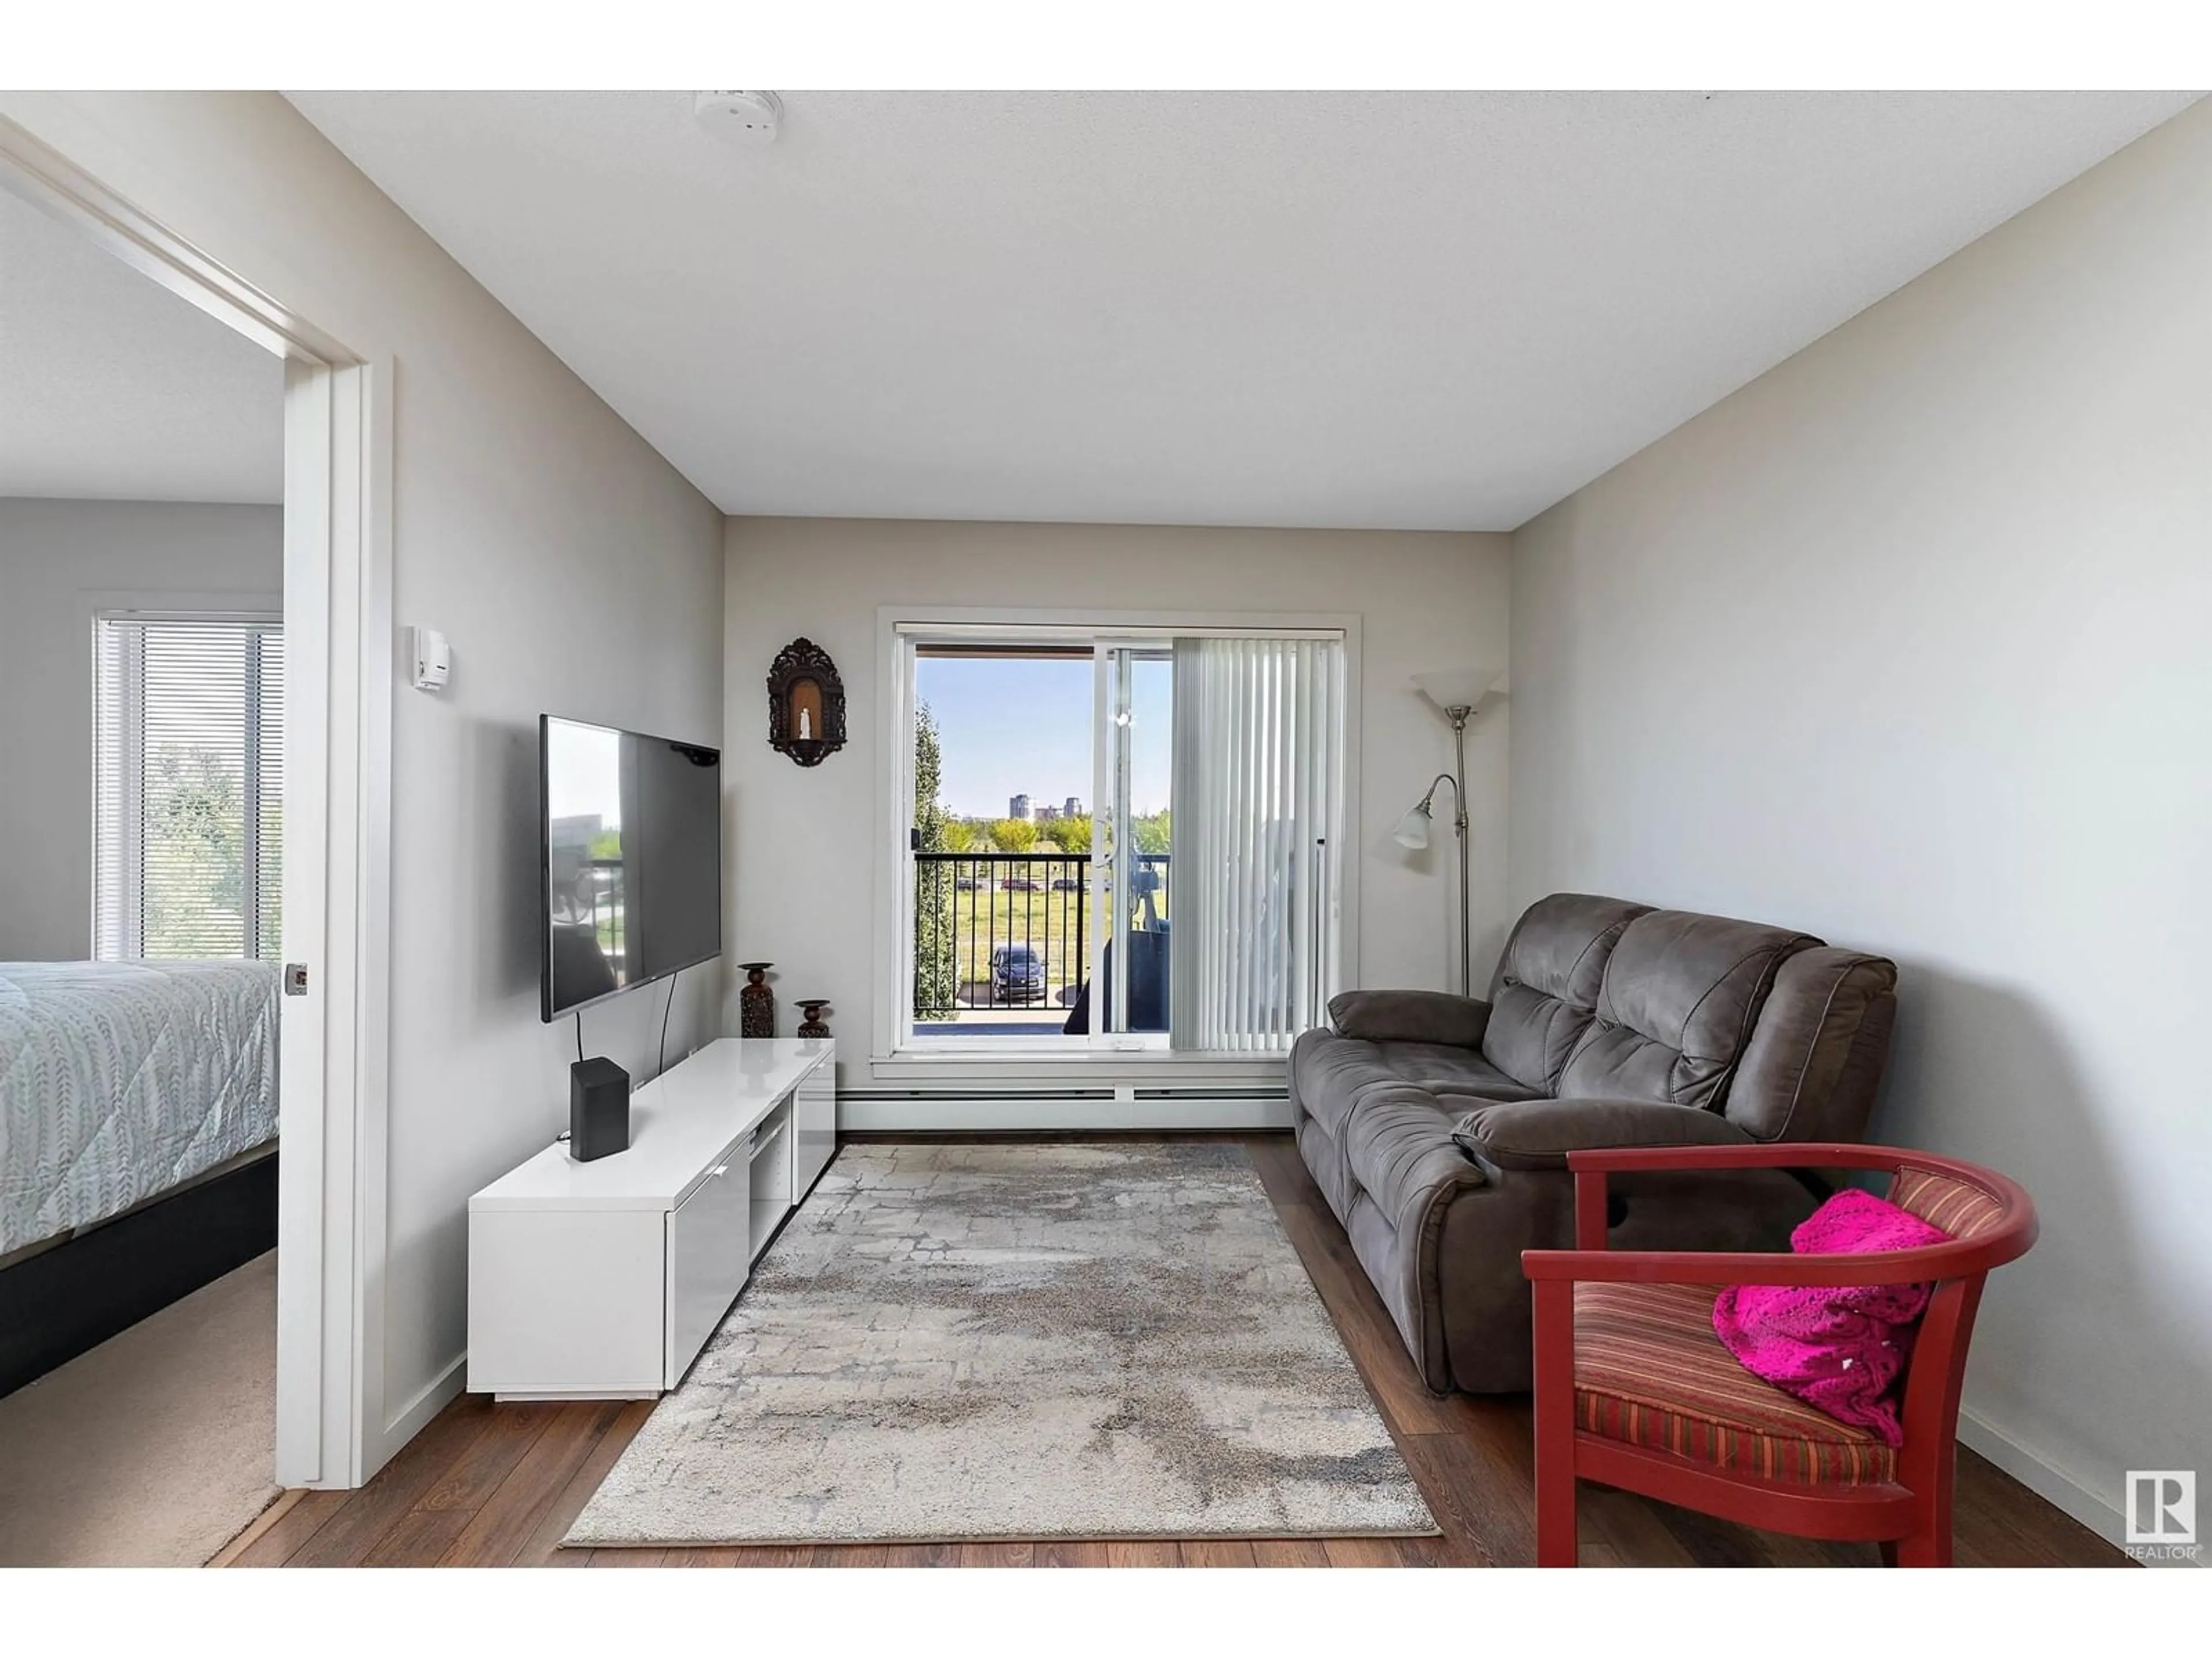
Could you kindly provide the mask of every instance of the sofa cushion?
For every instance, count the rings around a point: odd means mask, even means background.
[[[1451,1139],[1453,1121],[1428,1091],[1409,1085],[1393,1091],[1372,1091],[1363,1094],[1346,1120],[1342,1145],[1353,1185],[1366,1193],[1395,1227],[1415,1225],[1420,1218],[1408,1212],[1431,1200],[1444,1188],[1484,1185],[1483,1172]]]
[[[1887,1482],[1896,1478],[1895,1453],[1873,1431],[1838,1421],[1750,1373],[1724,1347],[1712,1328],[1713,1290],[1710,1285],[1583,1283],[1574,1286],[1574,1385],[1577,1425],[1585,1432],[1772,1480],[1798,1484]]]
[[[1375,1088],[1401,1086],[1402,1080],[1382,1062],[1377,1045],[1316,1030],[1302,1034],[1293,1044],[1290,1062],[1291,1091],[1301,1110],[1319,1121],[1333,1139],[1342,1139],[1345,1119],[1360,1095]]]
[[[1781,963],[1726,1097],[1729,1118],[1759,1139],[1856,1140],[1864,1133],[1887,1056],[1895,1009],[1896,965],[1886,958],[1824,946],[1795,953]]]
[[[1432,990],[1349,990],[1332,998],[1328,1004],[1331,1023],[1340,1035],[1374,1042],[1451,1045],[1472,1051],[1480,1048],[1490,1014],[1489,1004],[1480,1000]]]
[[[1536,1097],[1537,1093],[1502,1073],[1473,1049],[1446,1045],[1404,1042],[1385,1042],[1376,1045],[1379,1062],[1397,1079],[1419,1085],[1436,1094],[1463,1096],[1486,1101],[1514,1101]]]
[[[1297,1121],[1294,1138],[1302,1158],[1340,1223],[1347,1220],[1357,1189],[1353,1187],[1341,1147],[1312,1115],[1301,1114]]]
[[[1473,1157],[1501,1169],[1567,1169],[1566,1152],[1585,1148],[1747,1144],[1752,1137],[1719,1115],[1670,1103],[1589,1099],[1489,1103],[1468,1111],[1455,1122],[1453,1139]]]
[[[1821,942],[1788,929],[1683,912],[1651,910],[1626,922],[1607,957],[1595,1013],[1562,1071],[1555,1094],[1665,1100],[1698,1107],[1717,1104],[1784,960]]]
[[[1556,894],[1540,900],[1523,914],[1508,940],[1493,979],[1491,1013],[1482,1042],[1483,1056],[1505,1075],[1541,1097],[1557,1094],[1561,1069],[1591,1020],[1610,954],[1626,927],[1650,908],[1619,900],[1580,894]]]

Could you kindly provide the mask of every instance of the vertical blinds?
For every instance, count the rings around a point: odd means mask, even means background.
[[[1334,640],[1194,637],[1175,641],[1173,802],[1174,924],[1170,930],[1170,1046],[1221,1053],[1282,1049],[1314,1022],[1335,978],[1334,917],[1343,757],[1344,647]]]
[[[283,659],[281,628],[272,621],[119,617],[96,622],[94,953],[102,959],[275,957],[280,949]]]

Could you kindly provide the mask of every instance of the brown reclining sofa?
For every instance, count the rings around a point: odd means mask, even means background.
[[[1534,903],[1509,937],[1487,1000],[1420,991],[1349,991],[1329,1003],[1334,1030],[1305,1032],[1291,1051],[1290,1090],[1298,1147],[1432,1390],[1524,1390],[1530,1382],[1530,1299],[1518,1261],[1522,1249],[1572,1244],[1572,1187],[1564,1153],[1580,1147],[1861,1139],[1887,1054],[1895,1005],[1895,964],[1780,927],[1561,893]],[[1609,1238],[1614,1249],[1778,1249],[1817,1201],[1814,1189],[1789,1171],[1765,1170],[1613,1178]]]

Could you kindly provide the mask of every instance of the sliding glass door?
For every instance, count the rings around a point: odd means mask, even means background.
[[[1343,730],[1342,644],[1333,640],[1249,636],[1177,638],[1174,646],[1174,702],[1179,712],[1174,760],[1179,926],[1172,932],[1170,1030],[1175,1048],[1208,1054],[1285,1049],[1298,1033],[1319,1020],[1335,976],[1335,849],[1340,844]]]
[[[1100,917],[1091,972],[1093,1046],[1124,1049],[1164,1045],[1169,1041],[1170,903],[1175,740],[1173,649],[1168,641],[1103,640],[1096,645],[1097,775],[1091,876],[1094,913]]]
[[[1346,695],[1344,638],[1339,631],[1158,627],[1104,629],[1010,623],[902,626],[896,637],[901,713],[910,731],[898,799],[914,805],[897,831],[903,852],[898,892],[906,960],[893,1048],[994,1053],[1246,1054],[1280,1049],[1319,1018],[1337,980]]]

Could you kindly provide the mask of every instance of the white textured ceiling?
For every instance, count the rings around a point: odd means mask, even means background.
[[[283,386],[282,361],[94,246],[86,236],[0,189],[0,496],[273,503],[282,500]]]
[[[787,94],[780,141],[749,149],[701,131],[688,94],[294,93],[294,103],[718,505],[732,514],[1510,529],[2185,106],[2191,94]]]

